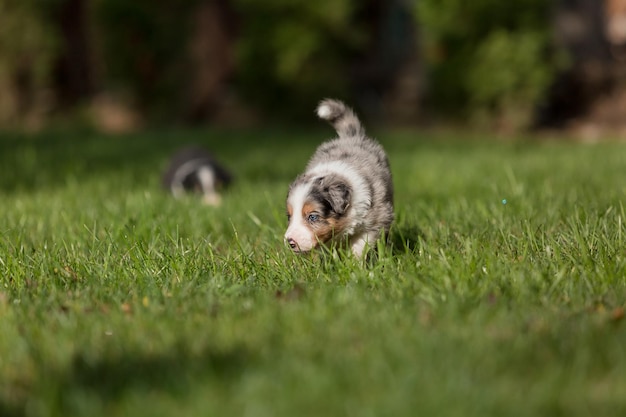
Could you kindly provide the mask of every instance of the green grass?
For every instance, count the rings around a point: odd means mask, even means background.
[[[172,415],[225,416],[541,416],[625,415],[626,400],[626,320],[622,320],[626,288],[626,147],[618,143],[587,145],[558,142],[443,139],[414,133],[379,133],[392,163],[396,193],[396,222],[387,245],[365,266],[348,256],[294,256],[282,245],[286,188],[327,132],[265,131],[261,132],[171,131],[112,138],[86,133],[50,133],[33,136],[6,135],[0,138],[0,410],[1,416],[168,416]],[[219,208],[207,208],[193,198],[174,201],[159,189],[159,174],[173,148],[186,142],[206,143],[237,174],[236,182]]]

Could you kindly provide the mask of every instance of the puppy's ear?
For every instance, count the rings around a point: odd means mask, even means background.
[[[332,210],[339,215],[343,215],[350,205],[352,192],[350,186],[340,178],[332,176],[328,176],[321,179],[321,184],[324,196],[327,202],[329,203]]]

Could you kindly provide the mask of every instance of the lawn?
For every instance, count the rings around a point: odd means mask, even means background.
[[[500,141],[486,137],[459,137],[409,132],[376,132],[390,156],[396,192],[396,219],[389,241],[365,265],[345,254],[301,257],[290,253],[281,240],[286,224],[284,202],[288,185],[330,129],[313,132],[278,130],[256,131],[164,131],[109,137],[88,132],[51,132],[34,135],[2,134],[0,145],[0,416],[617,416],[626,414],[626,209],[626,144],[611,142],[589,145],[564,141],[530,140]],[[218,209],[205,206],[192,197],[176,201],[159,189],[159,176],[171,151],[188,142],[208,145],[234,172],[237,180]]]

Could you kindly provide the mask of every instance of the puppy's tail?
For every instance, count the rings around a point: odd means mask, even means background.
[[[354,111],[348,107],[341,101],[333,99],[323,99],[317,107],[317,114],[320,118],[329,122],[336,130],[340,138],[357,137],[361,137],[365,136],[365,131]]]

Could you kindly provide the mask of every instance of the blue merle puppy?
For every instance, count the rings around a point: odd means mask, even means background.
[[[383,233],[387,235],[394,218],[392,177],[387,156],[381,145],[367,136],[361,123],[353,111],[340,101],[326,98],[317,106],[317,115],[331,124],[337,132],[338,137],[319,146],[306,167],[305,172],[297,177],[290,186],[287,199],[288,228],[283,238],[294,252],[307,252],[319,246],[334,242],[346,242],[356,256],[361,256]]]

